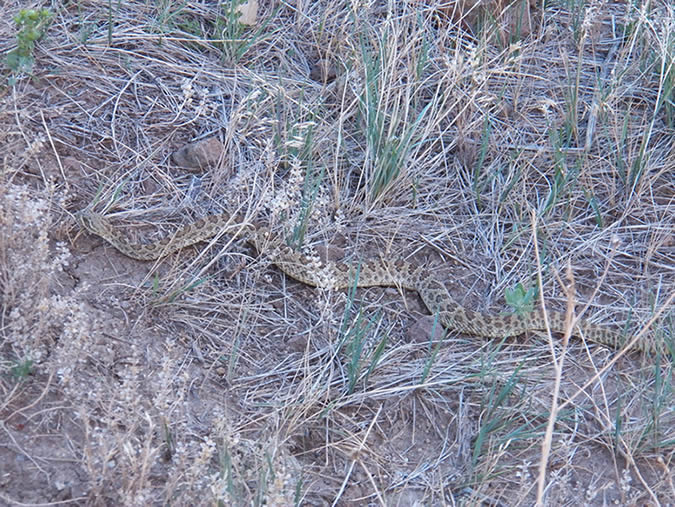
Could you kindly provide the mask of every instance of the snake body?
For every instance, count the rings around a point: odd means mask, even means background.
[[[416,291],[430,312],[438,317],[440,323],[449,330],[496,339],[519,335],[531,330],[545,330],[547,326],[544,312],[537,310],[523,314],[494,314],[474,311],[463,307],[454,300],[442,282],[437,279],[430,270],[401,259],[370,259],[355,265],[339,262],[322,262],[312,259],[290,248],[277,238],[273,237],[265,227],[249,224],[238,228],[259,253],[269,252],[270,260],[287,275],[310,286],[332,289],[341,289],[353,287],[388,286],[401,287]],[[131,242],[102,215],[86,211],[79,214],[79,220],[83,227],[92,233],[101,237],[126,256],[140,260],[152,260],[160,258],[185,247],[213,237],[232,224],[245,223],[242,217],[226,212],[208,216],[182,227],[174,234],[152,242]],[[614,348],[621,348],[626,341],[624,334],[618,329],[606,326],[601,326],[579,318],[575,324],[574,334],[587,340]],[[565,313],[547,311],[548,326],[553,332],[564,333],[567,319]],[[645,339],[637,342],[634,347],[643,352],[655,352],[655,346]]]

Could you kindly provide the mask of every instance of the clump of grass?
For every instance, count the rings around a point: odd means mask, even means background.
[[[292,234],[287,242],[296,249],[302,248],[309,223],[309,220],[315,208],[316,201],[322,186],[325,172],[323,167],[316,168],[313,164],[312,154],[314,127],[314,122],[310,121],[301,127],[295,126],[290,130],[290,136],[293,140],[298,135],[302,137],[288,147],[288,155],[291,164],[303,169],[304,177],[297,216]]]
[[[485,459],[486,447],[490,439],[495,433],[497,439],[501,439],[503,444],[508,442],[518,434],[520,430],[514,430],[510,428],[513,423],[507,416],[512,402],[511,397],[524,398],[522,386],[518,392],[521,364],[513,372],[508,380],[502,385],[496,382],[492,383],[482,402],[481,412],[483,413],[482,423],[474,442],[472,462],[475,467],[480,459]],[[488,360],[484,365],[482,375],[490,376],[490,372],[495,371],[492,363],[496,358],[496,351],[501,349],[497,347],[495,351],[490,354]],[[499,436],[504,427],[509,428],[507,437]]]
[[[374,202],[385,192],[398,177],[412,150],[415,143],[420,140],[421,125],[428,121],[427,114],[434,102],[430,102],[418,111],[410,106],[420,101],[417,94],[427,58],[428,46],[424,37],[416,41],[420,49],[415,55],[415,82],[397,91],[396,80],[400,78],[397,59],[399,36],[393,27],[386,27],[379,33],[372,32],[370,27],[364,27],[363,32],[359,34],[359,46],[362,69],[364,73],[363,89],[359,99],[359,112],[363,120],[365,137],[367,144],[367,159],[368,173],[366,184],[368,201]]]
[[[368,349],[370,332],[375,324],[374,334],[377,335],[381,321],[381,317],[376,315],[364,322],[363,312],[359,312],[358,316],[352,324],[344,337],[344,349],[347,359],[347,377],[348,383],[347,390],[347,394],[352,394],[356,386],[358,380],[363,377],[363,383],[367,385],[368,379],[380,360],[385,347],[387,343],[387,338],[386,334],[381,337],[376,348],[370,352]],[[363,370],[367,361],[368,366],[364,374]]]
[[[242,9],[250,4],[250,0],[232,0],[221,4],[221,11],[217,18],[214,26],[212,44],[221,51],[223,61],[230,64],[237,64],[246,53],[250,49],[264,37],[268,23],[272,20],[279,7],[262,22],[257,23],[257,28],[242,22],[243,17]]]

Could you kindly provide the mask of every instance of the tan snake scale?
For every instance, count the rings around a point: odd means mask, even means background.
[[[396,286],[416,291],[432,314],[438,313],[440,323],[449,330],[491,338],[501,338],[518,335],[530,330],[546,330],[545,320],[541,309],[524,315],[512,314],[500,315],[473,311],[463,307],[453,299],[443,284],[425,267],[415,265],[402,259],[389,260],[381,259],[371,259],[355,265],[338,262],[325,262],[318,267],[316,262],[284,245],[282,241],[271,236],[266,228],[251,224],[241,228],[246,240],[253,244],[258,252],[270,252],[271,261],[290,277],[311,286],[333,289],[342,289],[352,287],[358,272],[357,287],[380,286]],[[211,215],[180,228],[177,232],[158,241],[132,243],[119,231],[114,229],[104,216],[83,210],[78,216],[81,224],[89,231],[101,237],[122,253],[134,259],[145,260],[157,259],[185,247],[215,236],[227,226],[244,223],[241,217],[228,213]],[[581,319],[577,322],[574,334],[579,336],[579,331],[587,340],[619,349],[627,339],[618,329],[602,326]],[[547,313],[551,331],[565,333],[565,313],[551,311]],[[635,347],[644,352],[655,352],[656,347],[647,338],[637,342]]]

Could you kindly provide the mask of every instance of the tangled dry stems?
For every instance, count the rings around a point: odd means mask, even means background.
[[[110,46],[105,19],[89,4],[79,14],[63,9],[37,55],[38,84],[26,80],[2,98],[3,139],[2,336],[4,372],[25,360],[34,361],[32,378],[2,377],[7,464],[20,455],[29,463],[19,471],[29,489],[12,486],[10,498],[41,502],[62,495],[91,503],[187,503],[205,493],[226,502],[292,503],[302,468],[304,503],[340,500],[453,502],[461,492],[466,502],[531,503],[555,375],[546,338],[484,345],[461,336],[448,338],[437,350],[425,335],[404,336],[420,306],[411,295],[376,288],[356,294],[309,291],[284,279],[243,245],[223,241],[155,267],[130,263],[80,236],[74,243],[59,233],[63,209],[78,210],[94,199],[134,227],[176,216],[187,221],[218,209],[223,198],[252,217],[265,213],[290,238],[307,216],[306,247],[327,244],[346,253],[383,252],[436,262],[454,283],[451,295],[467,307],[501,310],[505,288],[536,281],[535,258],[543,258],[542,291],[553,308],[564,309],[566,298],[555,275],[571,260],[577,285],[576,302],[593,321],[646,323],[672,293],[672,126],[665,106],[653,115],[673,61],[662,41],[672,40],[671,12],[662,4],[643,12],[617,4],[597,5],[577,21],[573,9],[549,10],[535,34],[507,47],[424,10],[421,23],[405,7],[390,16],[374,7],[350,16],[338,3],[308,2],[302,11],[286,6],[240,61],[222,63],[209,43],[185,32],[191,20],[213,21],[217,12],[199,3],[185,7],[181,26],[162,25],[161,11],[125,1],[115,13]],[[548,503],[672,501],[672,364],[669,359],[624,358],[580,392],[578,382],[595,376],[612,358],[608,351],[571,344],[566,356],[546,485]],[[190,139],[218,131],[226,148],[218,166],[202,179],[177,172],[168,162],[169,153]],[[332,83],[312,82],[307,71],[315,51],[340,71]],[[635,24],[635,36],[609,56],[616,19]],[[325,168],[317,194],[307,207],[306,175]],[[647,331],[672,340],[670,310]],[[364,53],[374,56],[385,41],[381,68],[367,72]],[[535,255],[529,210],[536,211],[541,256]],[[400,172],[377,193],[374,183],[393,166]],[[585,127],[601,91],[594,136]],[[661,70],[643,70],[647,56],[667,62]],[[404,164],[382,164],[399,149]],[[35,434],[69,440],[67,448]],[[409,143],[402,143],[427,105]],[[427,65],[416,75],[425,43]],[[11,41],[11,26],[3,25],[3,41]],[[363,98],[371,85],[371,105]],[[374,351],[387,338],[381,356]]]

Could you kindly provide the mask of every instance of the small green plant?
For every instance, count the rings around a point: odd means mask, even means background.
[[[547,198],[540,212],[542,218],[550,213],[559,205],[567,205],[567,212],[571,212],[569,197],[578,184],[578,177],[581,171],[583,160],[582,158],[578,158],[572,163],[567,160],[565,153],[565,147],[570,145],[571,141],[572,137],[565,132],[561,132],[555,128],[552,128],[549,133],[553,150],[554,169],[554,174],[549,180],[549,190]],[[569,143],[563,143],[562,138],[566,136],[570,141]]]
[[[590,190],[584,189],[584,194],[594,214],[596,224],[600,229],[604,228],[604,222],[603,217],[600,206],[596,198]]]
[[[490,445],[489,441],[491,436],[497,437],[505,431],[509,431],[513,424],[509,417],[509,413],[512,412],[514,403],[523,396],[522,388],[517,390],[520,379],[520,371],[524,363],[521,363],[513,372],[508,380],[500,387],[500,382],[489,382],[491,388],[486,394],[486,398],[481,404],[481,425],[474,442],[472,463],[475,468],[482,454]],[[492,375],[495,354],[490,354],[482,369],[481,377],[489,379]],[[501,347],[500,343],[497,348]]]
[[[369,364],[363,379],[365,383],[376,366],[379,362],[387,342],[387,335],[383,336],[375,350],[369,357],[364,356],[364,348],[368,333],[373,325],[377,322],[378,327],[381,322],[381,316],[379,313],[371,319],[364,321],[363,313],[360,311],[355,323],[348,331],[344,338],[345,347],[345,351],[349,359],[347,370],[349,382],[347,390],[347,394],[352,394],[357,382],[362,376],[362,370],[369,358]]]
[[[505,299],[507,304],[512,307],[517,314],[522,315],[531,312],[534,308],[534,301],[537,295],[537,291],[536,287],[531,287],[526,291],[521,283],[518,283],[513,289],[505,288]]]
[[[213,35],[212,44],[222,52],[223,59],[229,63],[237,63],[251,47],[262,39],[265,30],[270,20],[275,18],[276,13],[280,6],[265,20],[259,23],[251,18],[250,8],[250,2],[246,0],[231,0],[221,3],[221,15],[217,16]],[[258,30],[253,31],[252,27],[259,24]]]
[[[304,135],[304,141],[301,147],[294,147],[289,149],[289,156],[297,160],[299,164],[305,167],[305,176],[302,190],[301,205],[301,209],[288,246],[298,249],[302,247],[312,211],[325,174],[325,169],[322,167],[318,169],[313,166],[312,159],[313,131],[312,122],[310,126]],[[294,127],[291,131],[292,136],[297,132]]]
[[[158,41],[158,45],[162,45],[163,41],[162,37],[168,32],[172,31],[181,17],[188,2],[185,2],[178,6],[176,6],[174,2],[163,0],[156,3],[155,6],[157,10],[157,18],[152,29],[157,31],[160,35]]]
[[[30,74],[34,61],[33,52],[36,42],[42,39],[51,20],[52,16],[48,9],[44,8],[42,9],[23,9],[14,17],[14,21],[18,30],[16,35],[17,47],[10,51],[7,55],[5,61],[6,65],[14,74],[25,73]],[[10,84],[14,84],[16,80],[16,76],[10,77]]]
[[[11,375],[15,380],[19,381],[24,379],[30,375],[32,371],[33,365],[33,360],[23,360],[25,361],[18,362],[12,367],[10,371]]]
[[[245,2],[241,0],[233,0],[230,2],[225,2],[221,7],[222,10],[221,15],[217,16],[214,31],[214,44],[218,49],[222,50],[225,57],[231,60],[236,61],[240,58],[246,43],[244,35],[248,27],[240,23],[239,20],[241,16],[237,9]]]
[[[348,381],[347,394],[352,394],[358,380],[363,378],[363,382],[367,383],[369,376],[380,361],[388,340],[386,334],[381,338],[375,350],[364,358],[364,348],[368,334],[374,324],[378,329],[382,321],[382,317],[379,312],[371,319],[365,319],[362,311],[360,309],[355,321],[350,326],[352,310],[360,273],[361,266],[359,263],[355,269],[353,282],[350,289],[340,328],[341,338],[338,345],[338,349],[343,350],[349,359],[347,367]],[[365,363],[369,363],[365,375],[361,374]],[[377,328],[374,334],[379,335]]]

